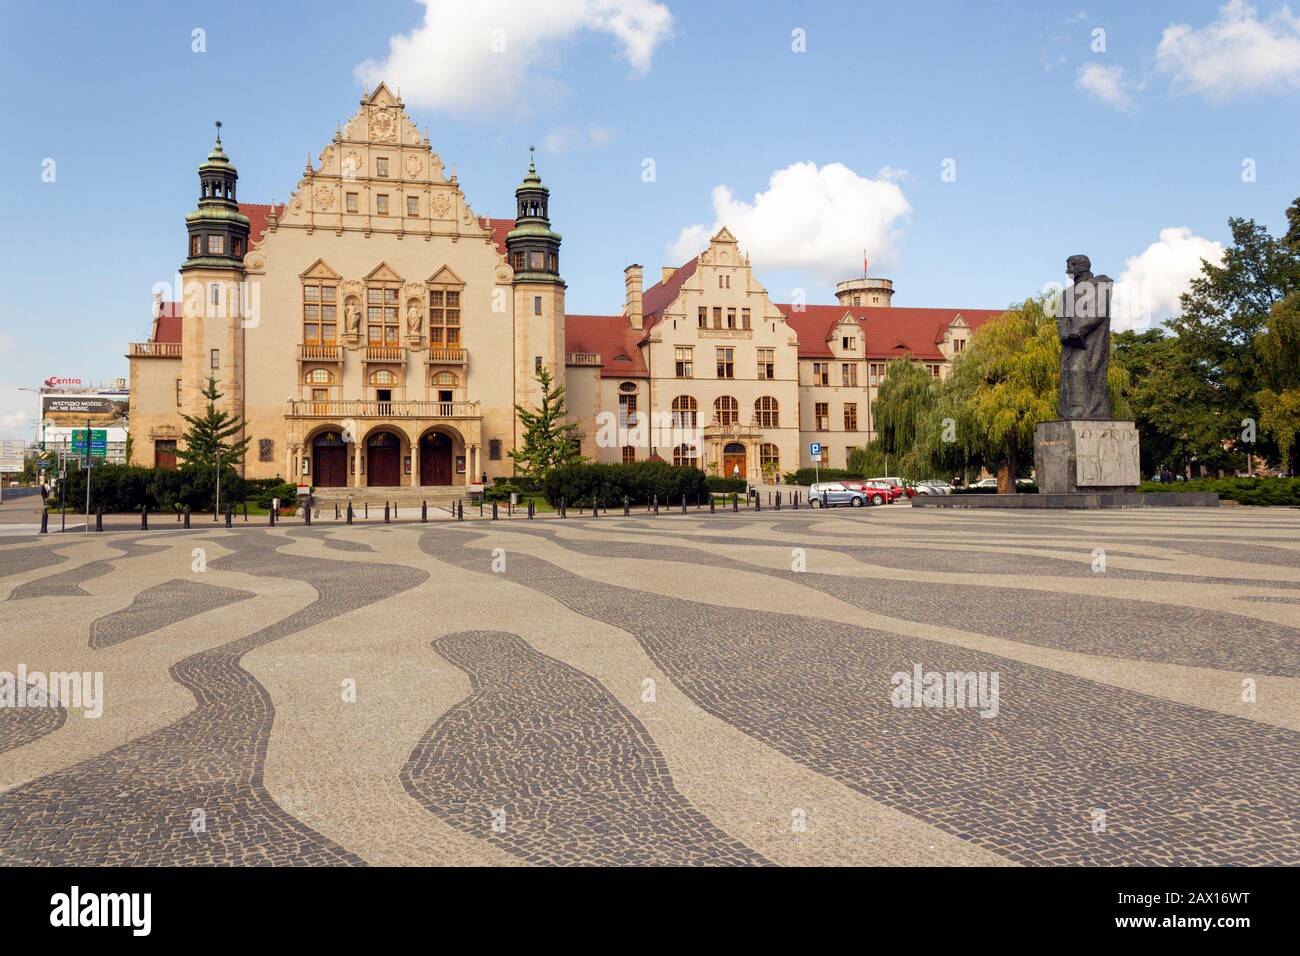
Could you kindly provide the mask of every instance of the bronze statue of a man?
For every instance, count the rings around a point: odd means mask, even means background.
[[[1063,291],[1062,306],[1057,317],[1058,336],[1062,347],[1059,404],[1059,418],[1063,420],[1095,419],[1108,420],[1112,414],[1107,378],[1110,340],[1110,304],[1113,281],[1105,275],[1093,277],[1089,257],[1075,254],[1067,259],[1066,272],[1075,281]]]

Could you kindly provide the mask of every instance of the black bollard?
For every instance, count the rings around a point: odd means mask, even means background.
[[[346,523],[350,525],[353,523],[354,513],[351,501],[348,500],[346,512]]]
[[[389,504],[386,500],[384,508],[384,523],[386,524],[391,523],[390,514]]]
[[[141,530],[148,530],[148,513],[147,506],[142,508],[141,517]]]
[[[339,506],[337,502],[335,502],[335,519],[336,521],[340,519],[340,511]]]
[[[394,500],[392,507],[392,515],[395,520],[398,515],[398,502]]]
[[[625,495],[623,498],[623,514],[625,517],[630,515],[630,501],[629,497]]]
[[[794,510],[798,510],[799,504],[799,492],[796,491],[792,493],[792,507]]]
[[[273,504],[268,513],[268,525],[273,527],[276,523],[276,513],[277,509],[275,508]]]
[[[368,520],[368,501],[363,503],[363,518]]]
[[[102,508],[97,508],[96,513],[96,532],[103,532],[103,513]]]
[[[457,520],[463,521],[464,519],[463,498],[457,502],[456,510],[457,512]]]
[[[756,491],[753,493],[754,509],[756,511],[761,511],[761,492]]]
[[[225,515],[225,523],[227,528],[232,527],[233,515],[233,509],[228,505]]]
[[[527,516],[531,521],[535,516],[535,500],[530,497],[527,504]]]
[[[312,522],[312,510],[309,503],[308,505],[304,507],[304,522],[306,526],[311,526]]]
[[[681,500],[681,514],[687,514],[687,496],[683,492]]]
[[[188,529],[190,528],[191,511],[189,506],[185,505],[182,511],[183,528]]]
[[[427,523],[427,501],[422,501],[421,512],[421,523]]]
[[[737,493],[733,491],[732,500],[733,512],[738,511],[738,497]]]
[[[243,504],[243,518],[244,522],[247,522],[249,517],[248,506],[246,500]]]
[[[495,521],[498,520],[498,502],[494,500],[492,503],[491,514],[491,520]]]
[[[653,496],[653,501],[652,506],[653,510],[653,514],[657,516],[659,512],[658,497],[656,492]]]
[[[715,501],[711,492],[709,497],[710,507],[710,514],[715,513]]]
[[[41,515],[41,521],[40,534],[48,534],[48,518],[49,514],[47,509],[43,509]]]
[[[775,510],[781,510],[782,502],[782,494],[780,490],[775,493]]]
[[[593,519],[599,517],[599,500],[593,497],[592,508],[592,515]]]
[[[562,519],[566,517],[565,506],[565,500],[562,496],[559,501],[559,515]]]

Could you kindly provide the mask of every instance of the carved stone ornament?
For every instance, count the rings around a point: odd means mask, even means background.
[[[438,218],[446,218],[449,212],[451,204],[449,199],[445,192],[438,192],[434,197],[432,201],[432,207],[435,214]]]
[[[386,143],[395,143],[397,138],[397,121],[393,111],[386,109],[377,109],[372,112],[370,120],[370,130],[372,139]]]
[[[358,151],[354,150],[350,150],[345,156],[341,165],[341,174],[344,179],[349,180],[355,179],[362,169],[362,160]]]
[[[418,176],[423,169],[423,163],[419,156],[410,153],[405,160],[405,170],[408,178],[414,178]]]
[[[273,460],[273,453],[274,443],[272,439],[264,438],[258,440],[259,450],[259,461],[268,462]]]
[[[334,205],[334,193],[332,188],[326,185],[321,185],[315,191],[315,200],[317,205],[322,209],[328,210]]]

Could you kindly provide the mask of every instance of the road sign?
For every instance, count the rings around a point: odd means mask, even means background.
[[[107,429],[89,429],[90,456],[104,458],[107,454]],[[74,453],[82,456],[86,454],[87,434],[87,429],[73,429],[72,434],[72,449]]]
[[[810,456],[813,461],[817,462],[821,460],[822,450],[822,445],[818,442],[812,442],[809,447],[810,449]]]
[[[0,472],[21,472],[24,468],[24,442],[20,440],[0,440]]]

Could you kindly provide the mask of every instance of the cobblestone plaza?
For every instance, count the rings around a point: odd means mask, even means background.
[[[466,522],[246,525],[0,537],[0,855],[0,864],[572,865],[1247,865],[1300,863],[1300,514],[1292,509],[1179,509],[1081,513],[929,512],[898,505],[867,510],[634,514]]]

